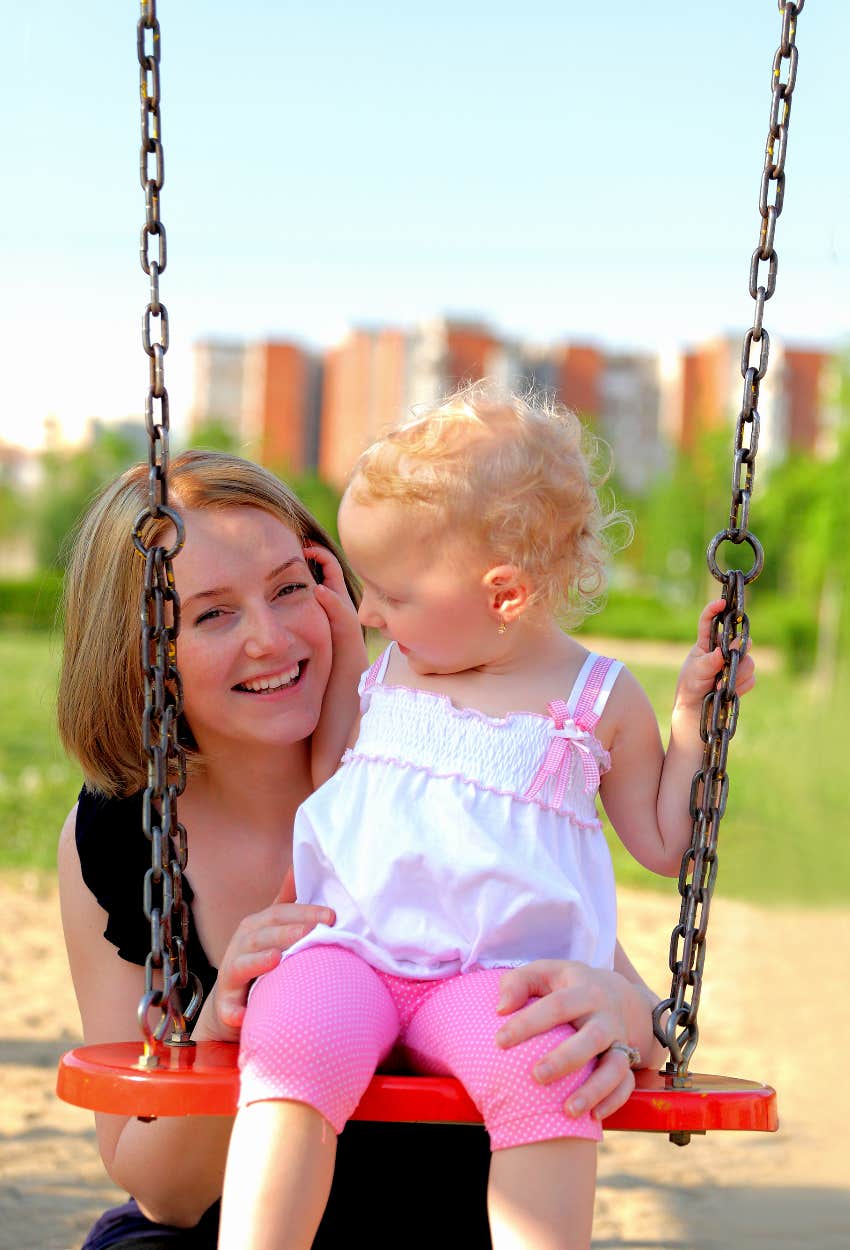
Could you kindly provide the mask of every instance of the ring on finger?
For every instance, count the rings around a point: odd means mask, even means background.
[[[618,1051],[626,1055],[630,1069],[634,1069],[641,1066],[641,1056],[639,1050],[625,1042],[617,1041],[610,1045],[604,1053],[612,1051]]]

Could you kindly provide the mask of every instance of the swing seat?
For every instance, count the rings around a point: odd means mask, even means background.
[[[204,1042],[194,1046],[165,1048],[158,1068],[141,1070],[139,1042],[83,1046],[67,1052],[60,1061],[56,1092],[63,1101],[94,1111],[148,1118],[168,1116],[236,1114],[238,1090],[237,1043]],[[606,1129],[675,1133],[702,1133],[713,1130],[777,1131],[778,1123],[775,1091],[767,1085],[731,1077],[691,1073],[689,1089],[674,1088],[669,1075],[648,1070],[636,1071],[636,1087],[626,1104],[603,1121]],[[459,1081],[448,1077],[376,1074],[352,1117],[358,1121],[481,1124],[481,1115]]]

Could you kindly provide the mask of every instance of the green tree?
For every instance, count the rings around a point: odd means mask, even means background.
[[[313,471],[296,475],[289,475],[283,478],[302,502],[334,539],[338,541],[337,517],[341,496],[339,492],[315,472]]]
[[[134,441],[117,431],[101,429],[91,445],[80,451],[50,451],[43,454],[43,482],[32,502],[31,516],[35,534],[37,558],[41,567],[63,569],[65,564],[67,540],[92,498],[103,485],[121,471],[138,460],[138,451]]]
[[[192,429],[186,447],[237,454],[241,454],[239,443],[237,438],[230,426],[222,419],[214,417]]]
[[[313,469],[298,473],[291,471],[287,465],[278,462],[265,466],[293,491],[304,505],[335,540],[339,540],[337,525],[337,514],[342,495]]]
[[[0,479],[0,542],[13,539],[27,527],[29,520],[29,511],[24,494],[9,480]]]
[[[630,501],[635,520],[635,538],[626,558],[641,583],[663,600],[698,605],[706,596],[710,580],[705,561],[707,542],[728,522],[730,433],[725,429],[706,432],[694,453],[678,452],[670,472],[656,479],[644,497]]]
[[[780,640],[793,670],[815,669],[824,688],[833,684],[840,668],[847,667],[850,654],[850,548],[846,539],[850,530],[850,353],[838,362],[832,404],[837,420],[834,445],[826,456],[795,452],[768,473],[753,508],[752,524],[766,550],[765,569],[755,591],[757,598],[764,595],[770,600],[766,606],[778,624]]]

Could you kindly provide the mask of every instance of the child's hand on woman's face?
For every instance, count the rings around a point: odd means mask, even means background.
[[[243,1021],[250,983],[263,973],[270,971],[279,963],[281,954],[320,923],[333,924],[336,918],[330,909],[295,902],[294,879],[290,868],[274,903],[263,911],[245,917],[237,928],[228,946],[218,972],[215,988],[215,1017],[220,1034],[217,1040],[236,1041]]]
[[[316,600],[327,616],[332,642],[332,666],[322,705],[322,713],[311,740],[311,769],[314,786],[318,786],[335,772],[352,728],[356,725],[359,710],[358,679],[368,665],[368,657],[355,605],[350,598],[339,562],[327,548],[313,545],[304,547],[304,554],[307,559],[320,565],[322,581],[315,584],[314,593]]]
[[[304,546],[304,555],[307,560],[320,566],[322,580],[316,582],[314,589],[315,597],[327,616],[331,631],[333,650],[333,662],[336,666],[340,660],[353,660],[352,669],[358,676],[366,666],[366,653],[356,607],[350,598],[339,562],[329,550],[319,545]]]
[[[713,620],[724,611],[726,604],[724,599],[717,599],[706,605],[699,618],[697,643],[688,654],[680,672],[674,705],[680,709],[701,708],[703,699],[711,692],[723,667],[723,657],[720,647],[710,650],[710,633]],[[739,661],[736,680],[736,693],[740,696],[751,690],[755,682],[755,667],[749,648],[747,654]]]

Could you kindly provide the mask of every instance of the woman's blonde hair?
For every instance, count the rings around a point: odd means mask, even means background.
[[[493,563],[512,563],[532,575],[534,598],[572,625],[597,608],[606,584],[606,566],[612,543],[607,540],[612,524],[630,525],[625,514],[604,506],[597,491],[609,476],[601,460],[606,448],[572,412],[541,393],[512,394],[486,381],[465,386],[436,407],[417,413],[413,420],[390,430],[363,453],[354,468],[349,489],[355,500],[392,500],[421,510],[443,542],[450,546],[453,534],[478,537]]]
[[[64,587],[64,645],[58,695],[58,728],[63,747],[80,762],[88,787],[109,796],[130,794],[148,784],[140,724],[144,701],[144,688],[140,662],[139,619],[144,563],[133,547],[130,535],[136,518],[148,505],[148,464],[135,465],[102,490],[80,522],[74,536]],[[251,462],[225,453],[191,450],[172,459],[168,472],[169,503],[177,509],[222,509],[237,506],[254,506],[281,520],[302,541],[326,546],[340,559],[352,600],[360,599],[355,580],[336,545],[292,492],[270,472]],[[170,524],[165,517],[147,522],[141,536],[148,547],[158,542]],[[175,559],[175,574],[179,589],[179,552]]]

